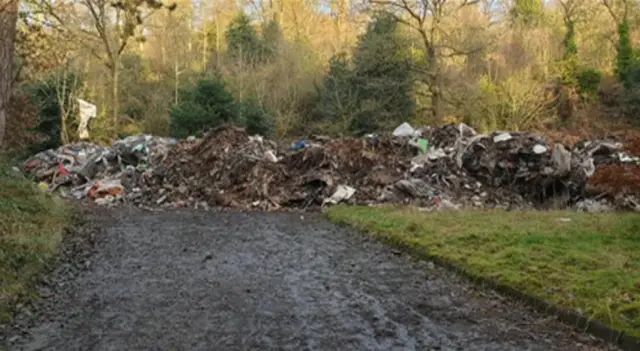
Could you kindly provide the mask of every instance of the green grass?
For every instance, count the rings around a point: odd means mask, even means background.
[[[33,289],[35,280],[56,252],[61,241],[64,230],[71,218],[71,212],[66,204],[60,200],[42,192],[31,182],[7,166],[0,165],[0,322],[6,322],[10,321],[17,304],[25,301],[35,296]]]
[[[375,234],[393,242],[408,245],[416,250],[425,250],[430,256],[439,258],[467,270],[471,275],[488,278],[560,306],[582,312],[595,319],[636,336],[640,336],[640,214],[591,214],[571,212],[532,212],[474,211],[428,213],[406,208],[337,206],[329,210],[328,215],[334,222],[351,225],[361,230]]]

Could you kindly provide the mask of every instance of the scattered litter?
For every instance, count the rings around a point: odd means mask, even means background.
[[[493,141],[496,143],[510,140],[512,138],[511,134],[507,133],[502,133],[495,136],[494,135]]]
[[[304,139],[296,144],[292,145],[291,150],[294,151],[298,151],[303,149],[309,146],[308,145],[308,144]]]
[[[542,154],[547,152],[548,150],[548,148],[546,146],[537,144],[533,148],[533,152],[536,154]]]
[[[349,199],[353,196],[356,191],[355,189],[345,185],[339,185],[333,195],[329,198],[324,200],[324,204],[328,203],[335,204]]]
[[[410,137],[414,136],[415,132],[416,132],[414,128],[406,122],[405,122],[400,125],[393,131],[392,135],[398,137]]]
[[[119,179],[114,179],[112,180],[108,180],[102,181],[94,185],[89,189],[88,194],[89,198],[94,199],[103,198],[111,195],[114,199],[120,196],[124,193],[124,188]]]
[[[40,182],[39,184],[38,182],[38,188],[43,192],[47,192],[49,190],[49,186],[48,184],[44,182]]]

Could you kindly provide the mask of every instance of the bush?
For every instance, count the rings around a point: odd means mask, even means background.
[[[200,80],[194,89],[186,89],[180,92],[180,103],[173,107],[171,115],[171,129],[172,133],[175,137],[182,138],[192,135],[200,131],[206,127],[213,127],[233,121],[234,121],[237,115],[237,109],[232,95],[226,88],[223,82],[219,80]]]
[[[620,102],[623,114],[634,122],[638,121],[638,115],[640,115],[640,60],[634,59],[629,65],[627,71],[626,82],[623,82],[625,88]]]
[[[626,89],[622,97],[621,106],[623,114],[628,118],[637,120],[639,118],[636,116],[640,115],[640,85],[636,85],[630,87]]]
[[[248,133],[270,136],[273,130],[273,126],[267,112],[254,100],[249,100],[241,104],[240,109],[240,116],[242,116],[242,120],[238,122],[245,126]]]
[[[633,46],[631,39],[631,32],[629,22],[625,20],[618,25],[618,38],[619,38],[616,62],[615,71],[620,81],[628,88],[631,83],[629,77],[630,72],[633,68],[634,59]]]
[[[31,154],[33,150],[40,151],[43,145],[46,147],[50,139],[43,133],[37,131],[39,123],[37,106],[32,103],[32,97],[26,93],[14,92],[10,98],[8,106],[9,118],[7,122],[6,133],[7,156],[11,158],[20,158],[27,154]]]
[[[65,110],[70,112],[65,121],[67,132],[69,139],[73,140],[73,132],[77,130],[78,122],[77,109],[73,109],[75,104],[74,99],[77,93],[77,89],[81,86],[81,77],[74,73],[62,73],[58,72],[50,76],[43,82],[27,85],[23,87],[23,91],[31,96],[31,102],[37,109],[37,125],[34,129],[34,131],[48,136],[40,143],[31,145],[30,152],[35,153],[48,149],[58,147],[63,143],[62,136],[62,127],[61,104],[58,97],[58,91],[62,97]],[[60,88],[64,87],[64,91]]]
[[[600,70],[589,68],[580,70],[577,74],[578,85],[582,94],[588,97],[597,97],[598,90],[603,78],[603,74]]]
[[[556,96],[545,92],[544,88],[526,71],[521,71],[504,80],[498,81],[488,76],[484,76],[479,83],[479,89],[481,93],[477,102],[478,106],[476,110],[477,115],[484,116],[482,120],[476,118],[475,123],[482,131],[507,130],[523,130],[532,129],[546,124],[554,117],[553,109]]]

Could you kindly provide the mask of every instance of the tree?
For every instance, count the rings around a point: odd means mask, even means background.
[[[207,127],[213,127],[234,121],[237,116],[237,108],[232,95],[226,88],[223,82],[219,80],[202,80],[197,83],[195,88],[182,90],[179,104],[174,106],[171,117],[171,126],[172,132],[175,137],[186,137],[194,134]]]
[[[512,22],[517,26],[532,27],[540,24],[543,13],[543,9],[544,5],[542,0],[515,0],[511,5],[509,12]]]
[[[562,14],[562,18],[566,28],[566,32],[562,42],[565,49],[564,55],[565,59],[574,56],[578,54],[576,35],[576,27],[577,21],[579,21],[584,13],[583,4],[582,5],[583,0],[558,0]]]
[[[262,38],[264,43],[263,54],[264,58],[271,58],[275,56],[280,48],[284,40],[282,31],[277,21],[271,20],[264,26],[262,34]]]
[[[339,53],[330,59],[328,73],[324,79],[323,87],[319,94],[319,98],[316,107],[315,114],[320,119],[326,122],[327,127],[332,126],[335,132],[347,131],[351,127],[359,106],[359,88],[353,84],[354,71],[346,53]]]
[[[634,56],[631,38],[631,33],[629,19],[629,11],[631,6],[627,0],[603,0],[603,4],[607,9],[613,20],[616,22],[618,31],[618,38],[616,62],[615,69],[619,79],[625,86],[627,88],[629,88],[629,82],[628,78],[630,69],[633,65]]]
[[[392,127],[405,120],[412,118],[415,113],[414,92],[414,76],[408,50],[409,42],[398,30],[398,22],[388,13],[381,12],[376,14],[354,50],[351,62],[344,53],[335,56],[331,59],[329,73],[325,79],[324,86],[318,106],[318,113],[328,117],[334,127],[341,129],[336,132],[344,133],[348,132],[359,134],[372,132],[387,127]]]
[[[4,140],[7,122],[8,106],[11,95],[11,91],[12,83],[14,79],[13,75],[14,43],[18,14],[18,0],[0,0],[0,38],[3,38],[0,41],[0,151],[5,147]]]
[[[78,75],[70,71],[69,66],[61,68],[59,73],[55,75],[54,80],[56,97],[59,109],[60,131],[60,140],[64,145],[70,141],[69,125],[71,121],[71,116],[76,116],[73,109],[76,105],[75,100],[79,85],[79,79]]]
[[[366,33],[362,36],[358,45],[354,51],[354,74],[352,83],[358,87],[360,103],[360,109],[350,129],[358,133],[372,132],[384,126],[396,125],[404,120],[411,118],[415,112],[415,106],[413,98],[413,83],[412,64],[407,50],[409,43],[398,30],[398,23],[394,17],[387,13],[383,12],[375,15],[374,19],[369,25]]]
[[[176,7],[175,3],[167,6],[158,0],[83,0],[78,3],[52,0],[44,0],[40,1],[32,1],[31,5],[47,16],[46,21],[47,25],[54,26],[60,31],[67,35],[67,40],[77,41],[95,57],[99,59],[110,72],[112,83],[111,101],[112,107],[112,124],[113,132],[117,134],[119,126],[119,80],[120,58],[131,39],[144,40],[142,34],[136,32],[145,19],[159,9],[165,7],[172,12]],[[77,22],[84,17],[88,17],[89,26],[81,22]],[[69,11],[77,16],[69,16]],[[77,3],[82,8],[75,8]]]
[[[48,148],[54,148],[68,142],[72,139],[69,131],[77,128],[76,115],[75,111],[77,92],[80,85],[80,77],[75,73],[70,71],[68,66],[60,68],[50,76],[36,83],[23,85],[22,89],[30,95],[32,104],[38,109],[37,125],[33,130],[47,137],[45,141],[37,145],[33,145],[32,151],[38,152]]]
[[[236,60],[241,60],[245,62],[255,62],[262,54],[262,43],[255,28],[251,24],[251,20],[244,12],[240,12],[234,19],[229,26],[226,33],[226,37],[229,55]]]
[[[562,66],[562,79],[565,84],[574,87],[578,85],[578,78],[580,67],[578,52],[576,33],[576,23],[583,18],[584,12],[583,0],[558,0],[559,7],[561,12],[566,31],[562,42],[564,50],[563,57],[561,62]]]
[[[414,30],[420,35],[426,60],[426,67],[421,70],[429,90],[432,115],[436,121],[442,121],[444,116],[443,99],[443,84],[442,69],[443,59],[447,57],[464,56],[479,51],[480,47],[467,49],[457,48],[447,43],[445,39],[446,34],[442,25],[448,15],[460,8],[475,4],[477,0],[463,0],[456,2],[449,0],[370,0],[374,4],[384,6],[396,20]]]

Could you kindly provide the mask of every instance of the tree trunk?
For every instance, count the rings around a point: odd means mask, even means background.
[[[431,101],[432,105],[433,117],[437,123],[442,123],[444,118],[442,104],[442,84],[440,72],[439,59],[436,50],[429,40],[424,39],[427,53],[428,63],[428,71],[427,76],[429,91],[431,95]]]
[[[112,76],[113,83],[112,92],[112,115],[113,121],[114,135],[117,137],[119,129],[119,69],[118,64],[119,58],[115,58],[113,63]]]
[[[217,69],[220,69],[220,61],[221,39],[221,33],[220,18],[219,14],[218,9],[219,2],[216,2],[215,5],[214,19],[216,28],[216,41],[215,45],[216,45],[215,57],[216,61],[215,64]]]
[[[180,75],[178,63],[176,57],[176,61],[174,65],[174,104],[178,106],[179,100],[179,75]]]
[[[61,128],[60,135],[62,144],[68,144],[69,142],[68,134],[67,130],[66,121],[66,110],[63,104],[60,105],[61,123]]]
[[[203,25],[203,40],[202,61],[202,71],[205,72],[207,68],[207,60],[208,40],[208,36],[207,27]]]
[[[61,129],[60,133],[61,142],[64,144],[68,144],[68,135],[66,125],[66,120],[67,112],[65,107],[69,97],[66,95],[68,91],[67,88],[67,74],[66,69],[62,74],[62,88],[58,82],[56,89],[58,90],[58,102],[60,109]]]
[[[12,72],[12,67],[14,51],[14,41],[16,30],[18,4],[18,0],[0,0],[0,93],[0,152],[6,147],[4,140],[8,115],[8,105],[11,94],[11,84],[13,79]]]

